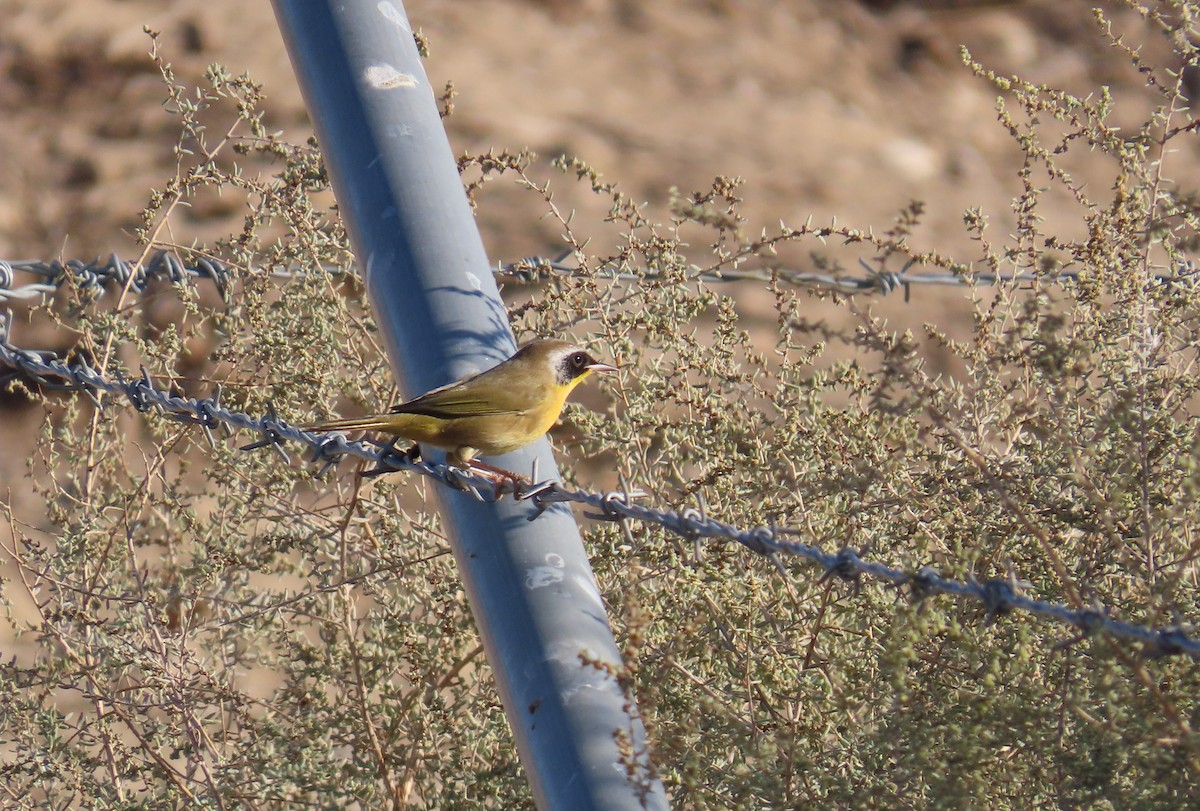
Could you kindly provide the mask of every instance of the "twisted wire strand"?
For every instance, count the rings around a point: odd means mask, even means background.
[[[561,503],[578,503],[599,511],[583,514],[591,519],[624,522],[629,519],[656,525],[698,544],[703,537],[733,541],[772,561],[786,575],[780,556],[804,558],[822,569],[821,581],[835,577],[859,586],[863,577],[906,590],[914,601],[939,593],[981,603],[987,623],[1017,610],[1075,629],[1076,635],[1060,644],[1071,645],[1096,634],[1143,644],[1147,657],[1183,655],[1200,660],[1200,640],[1179,624],[1162,628],[1116,620],[1102,605],[1079,609],[1030,597],[1021,592],[1028,586],[1015,578],[961,581],[945,577],[932,567],[909,571],[862,558],[857,550],[845,547],[833,553],[788,537],[802,534],[798,530],[773,526],[741,527],[718,520],[695,508],[673,511],[637,504],[638,494],[624,489],[601,493],[569,488],[556,481],[496,483],[461,469],[417,459],[396,450],[393,445],[375,441],[349,441],[344,434],[307,432],[278,418],[271,407],[266,415],[257,417],[228,409],[220,403],[220,389],[210,399],[175,396],[156,387],[145,368],[137,379],[119,375],[114,379],[85,363],[68,364],[45,353],[11,347],[7,338],[8,319],[0,316],[0,364],[20,370],[48,386],[81,391],[102,407],[98,393],[123,396],[140,412],[155,411],[168,417],[199,425],[214,447],[213,428],[240,429],[257,433],[262,437],[242,450],[271,447],[290,463],[283,442],[303,444],[311,453],[310,463],[322,463],[318,477],[347,455],[375,463],[373,473],[405,470],[419,473],[486,501],[485,492],[498,499],[508,494],[531,505],[529,520],[535,520],[547,509]]]
[[[885,296],[902,289],[907,303],[913,285],[989,285],[1077,280],[1089,272],[1081,269],[1063,268],[1051,273],[1024,272],[1007,274],[979,273],[963,268],[961,272],[919,273],[909,272],[916,260],[910,260],[898,271],[890,270],[881,264],[878,268],[860,259],[864,274],[860,276],[811,272],[781,267],[737,268],[704,270],[696,269],[690,278],[712,283],[747,281],[769,282],[777,280],[798,287],[820,287],[844,293],[875,293]],[[574,251],[566,251],[552,258],[531,256],[500,266],[496,270],[498,277],[521,283],[532,283],[558,276],[568,277],[582,275],[585,271],[566,260],[574,256]],[[1193,286],[1200,282],[1200,268],[1193,261],[1179,264],[1177,272],[1161,272],[1153,275],[1159,283]],[[600,277],[634,281],[658,278],[660,274],[649,271],[623,271],[611,266],[603,265],[593,273]]]
[[[32,299],[51,294],[66,284],[99,295],[111,284],[121,288],[127,285],[133,292],[143,292],[152,281],[161,280],[178,283],[191,279],[210,279],[223,296],[228,286],[230,271],[224,263],[216,259],[197,257],[187,266],[174,252],[159,250],[150,255],[144,263],[138,264],[124,260],[115,254],[88,262],[76,259],[66,260],[0,260],[0,302]],[[15,287],[16,272],[23,272],[41,278],[36,282]]]
[[[91,261],[0,260],[0,302],[36,299],[54,292],[65,283],[98,294],[111,284],[141,292],[156,278],[176,282],[188,279],[210,279],[224,296],[231,275],[228,266],[216,259],[200,257],[186,265],[174,252],[159,250],[139,267],[114,255]],[[912,286],[1029,283],[1039,280],[1057,282],[1078,279],[1084,271],[1067,268],[1051,274],[1033,273],[911,273],[912,261],[896,271],[859,261],[865,273],[861,276],[818,273],[786,268],[732,268],[694,271],[693,278],[710,283],[778,280],[797,287],[818,287],[844,293],[873,293],[885,296],[902,289],[908,302]],[[567,261],[574,253],[570,250],[553,258],[530,256],[495,268],[498,279],[521,284],[537,283],[556,276],[569,277],[593,273]],[[1192,262],[1181,264],[1176,272],[1155,274],[1161,284],[1195,285],[1200,279],[1200,269]],[[602,265],[593,275],[632,282],[658,278],[650,271],[625,271]],[[310,272],[302,269],[272,268],[267,274],[278,279],[299,278]],[[15,272],[22,271],[39,277],[41,281],[15,286]],[[324,266],[321,271],[336,276],[346,274],[346,269]]]

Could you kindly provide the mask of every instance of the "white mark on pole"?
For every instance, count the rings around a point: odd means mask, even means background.
[[[564,677],[560,694],[564,704],[569,704],[582,692],[587,699],[598,693],[610,696],[619,694],[615,681],[608,677],[601,671],[588,665],[583,665],[583,661],[619,664],[619,660],[614,661],[611,657],[599,655],[596,651],[576,640],[553,643],[546,648],[546,659],[561,666],[560,675]]]
[[[596,605],[602,609],[604,606],[602,598],[593,579],[589,577],[578,574],[573,578],[582,593],[593,600]]]
[[[550,553],[545,557],[546,565],[535,566],[526,571],[525,586],[530,589],[542,588],[554,585],[563,581],[565,563],[562,557],[555,553]]]
[[[548,566],[537,566],[528,570],[526,574],[526,587],[531,590],[554,585],[561,582],[564,578],[562,571]]]
[[[376,89],[387,90],[399,88],[416,87],[418,83],[416,77],[411,74],[402,72],[387,64],[378,64],[367,67],[364,72],[364,78],[368,85]]]
[[[384,18],[400,27],[406,32],[411,33],[411,28],[404,14],[391,2],[380,2],[376,5],[378,10]]]
[[[475,274],[468,271],[466,274],[467,279],[472,288],[476,291],[482,291],[482,280]]]

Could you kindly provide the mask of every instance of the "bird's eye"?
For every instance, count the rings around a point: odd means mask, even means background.
[[[570,358],[570,363],[573,368],[577,370],[583,370],[589,363],[589,358],[587,354],[581,351],[579,351],[572,354]]]

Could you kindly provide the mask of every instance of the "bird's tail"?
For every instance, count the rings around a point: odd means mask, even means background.
[[[301,426],[302,430],[316,432],[339,431],[386,430],[396,422],[396,416],[392,414],[377,414],[363,417],[336,419],[312,423]]]

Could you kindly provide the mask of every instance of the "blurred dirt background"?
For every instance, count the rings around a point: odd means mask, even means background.
[[[1086,95],[1108,85],[1116,101],[1115,124],[1138,125],[1158,101],[1134,67],[1102,38],[1087,3],[1040,0],[1025,2],[821,2],[817,0],[673,0],[651,4],[626,0],[414,0],[406,5],[410,18],[432,44],[427,67],[435,90],[453,80],[457,93],[448,126],[456,153],[531,148],[541,157],[532,174],[551,180],[562,209],[578,209],[582,230],[594,229],[601,248],[607,233],[598,223],[607,207],[548,166],[557,154],[580,155],[666,222],[669,189],[705,190],[716,175],[743,177],[747,232],[814,219],[885,230],[912,199],[925,201],[927,215],[911,242],[969,261],[980,255],[961,224],[965,208],[982,206],[998,239],[1009,231],[1011,198],[1019,191],[1020,152],[996,119],[996,90],[963,67],[959,46],[992,70]],[[177,121],[161,108],[165,93],[142,26],[162,31],[163,53],[181,80],[198,84],[206,66],[216,61],[265,85],[268,129],[301,143],[311,131],[269,3],[226,0],[38,0],[0,0],[0,258],[90,258],[115,252],[130,259],[139,252],[130,235],[150,192],[173,175]],[[557,253],[562,239],[539,198],[510,184],[495,183],[479,197],[478,218],[493,261]],[[18,396],[0,398],[0,486],[18,503],[41,407]],[[897,295],[875,305],[898,326],[934,320],[954,332],[970,325],[971,305],[961,290],[923,288],[907,304]],[[240,230],[243,213],[238,198],[210,196],[175,217],[170,236],[179,243],[205,242]],[[1153,64],[1168,66],[1165,44],[1131,11],[1111,6],[1120,31]],[[1051,196],[1040,213],[1071,237],[1083,232],[1075,208]],[[1172,154],[1172,178],[1196,177],[1200,155]],[[1094,197],[1105,199],[1103,168],[1095,174]],[[802,267],[809,257],[799,249],[783,259]],[[750,316],[763,293],[745,289]],[[1086,153],[1072,168],[1089,177]]]
[[[967,250],[960,217],[967,206],[983,206],[1001,225],[1016,184],[1017,148],[995,119],[995,89],[970,75],[958,58],[961,44],[986,66],[1083,95],[1109,85],[1117,101],[1116,124],[1138,123],[1154,101],[1137,72],[1099,36],[1087,2],[863,2],[687,0],[644,4],[622,0],[460,0],[408,3],[411,20],[431,41],[430,76],[435,89],[452,79],[458,92],[448,129],[456,152],[531,147],[547,162],[557,154],[580,155],[639,199],[661,205],[672,185],[685,192],[705,188],[715,175],[742,176],[751,226],[830,219],[884,228],[910,199],[925,200],[930,214],[917,237],[922,246]],[[162,32],[163,52],[183,80],[194,79],[213,61],[249,74],[267,88],[268,126],[299,140],[311,130],[269,4],[214,0],[163,4],[144,0],[45,0],[35,4],[2,0],[0,38],[0,257],[68,257],[132,251],[127,234],[151,188],[161,187],[172,170],[176,121],[160,108],[165,92],[150,60],[143,25]],[[531,195],[512,189],[481,200],[480,222],[493,259],[509,259],[558,247],[558,233]],[[239,229],[237,201],[214,201],[178,221],[174,236],[182,242],[209,239]],[[1113,7],[1121,31],[1151,59],[1164,48],[1134,14]]]

